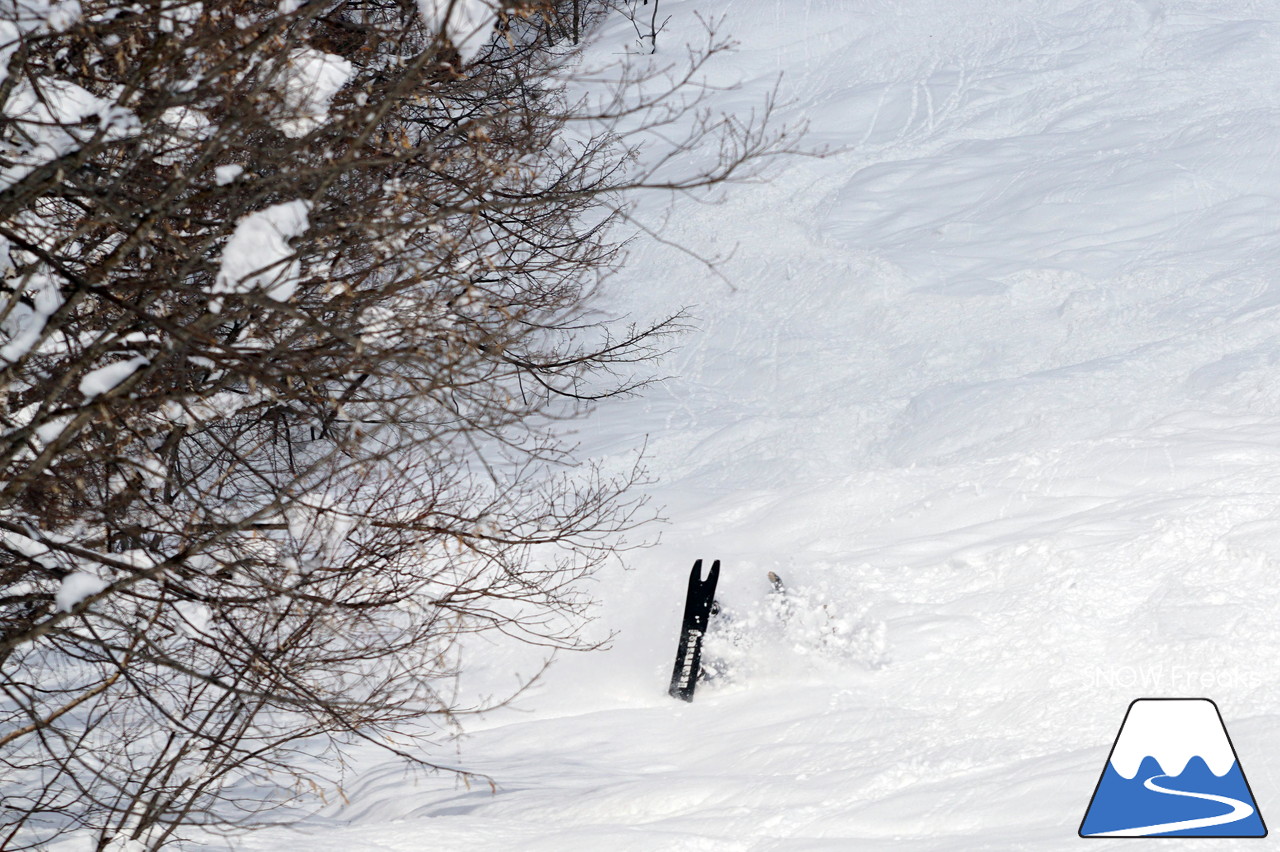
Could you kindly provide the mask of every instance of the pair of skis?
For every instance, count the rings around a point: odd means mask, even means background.
[[[690,573],[679,643],[669,691],[670,696],[692,702],[697,682],[702,671],[701,662],[702,645],[711,616],[719,609],[714,595],[720,571],[720,560],[714,561],[706,579],[702,577],[703,560],[695,561]],[[781,593],[785,590],[778,574],[770,571],[768,577],[775,593]]]

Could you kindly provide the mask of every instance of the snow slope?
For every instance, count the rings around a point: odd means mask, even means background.
[[[692,304],[700,326],[664,367],[674,378],[645,397],[606,407],[580,436],[590,449],[623,465],[647,437],[656,497],[670,517],[659,546],[634,554],[634,570],[601,579],[602,629],[619,630],[611,652],[565,658],[515,712],[494,715],[460,745],[462,761],[498,780],[497,793],[374,765],[345,791],[351,802],[299,827],[310,850],[918,850],[1075,848],[1077,829],[1129,701],[1140,696],[1210,696],[1220,707],[1264,819],[1280,814],[1280,581],[1280,6],[1245,0],[803,0],[728,0],[718,5],[741,50],[714,69],[724,107],[748,109],[782,74],[787,116],[811,119],[813,140],[846,148],[825,160],[791,160],[716,206],[680,201],[673,212],[681,239],[697,253],[737,250],[724,265],[731,289],[686,255],[660,244],[639,244],[613,295],[639,318]],[[755,632],[734,682],[704,689],[687,707],[665,697],[686,571],[695,557],[723,559],[721,597]],[[663,50],[696,36],[695,0],[664,0]],[[784,624],[763,605],[773,569],[808,603],[801,618]],[[496,647],[476,658],[482,687],[510,685],[519,653]],[[273,829],[237,843],[246,850],[297,846],[297,835]],[[617,21],[605,49],[622,49],[635,33]],[[1245,841],[1184,841],[1180,848],[1230,848]]]

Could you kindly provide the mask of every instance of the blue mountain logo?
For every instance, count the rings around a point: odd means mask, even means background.
[[[1081,837],[1263,837],[1268,833],[1215,703],[1208,699],[1147,699],[1137,699],[1130,705],[1079,831]]]

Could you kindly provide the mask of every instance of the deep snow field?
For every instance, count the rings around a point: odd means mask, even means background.
[[[600,579],[598,636],[618,631],[609,652],[565,656],[517,706],[472,722],[470,736],[432,756],[492,775],[497,791],[372,763],[344,789],[349,801],[297,826],[236,839],[241,850],[573,852],[1064,849],[1086,843],[1075,836],[1129,701],[1142,696],[1204,696],[1217,701],[1264,819],[1280,816],[1280,3],[1216,0],[663,0],[659,58],[701,37],[694,13],[721,14],[740,50],[712,68],[722,109],[750,109],[782,76],[783,118],[810,120],[809,143],[843,148],[825,159],[788,159],[717,204],[677,201],[672,235],[695,253],[732,253],[720,281],[686,253],[641,238],[610,297],[638,319],[690,305],[698,325],[662,368],[672,379],[579,425],[585,448],[622,466],[646,440],[655,502],[666,507],[660,542]],[[704,685],[689,706],[666,697],[688,567],[698,558],[723,560],[720,597],[750,631],[750,649],[720,648],[735,663],[732,682]],[[528,651],[477,648],[469,690],[505,690]],[[792,589],[798,614],[784,623],[767,603],[771,569]],[[613,21],[601,51],[634,46],[629,23]],[[1243,840],[1181,840],[1178,848],[1255,848]],[[640,211],[658,221],[660,198]]]

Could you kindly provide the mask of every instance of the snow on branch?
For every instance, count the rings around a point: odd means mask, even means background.
[[[307,201],[297,200],[271,206],[241,218],[223,251],[220,269],[210,292],[216,294],[246,293],[260,288],[268,298],[282,302],[287,301],[295,292],[299,279],[300,265],[296,259],[291,260],[295,252],[288,241],[302,235],[308,229],[308,215],[312,205]],[[221,309],[221,299],[211,300],[211,307],[215,312]]]
[[[328,120],[329,106],[335,94],[347,83],[354,71],[352,64],[341,57],[307,47],[291,50],[283,82],[284,107],[278,121],[281,131],[291,138],[300,138],[321,126]]]

